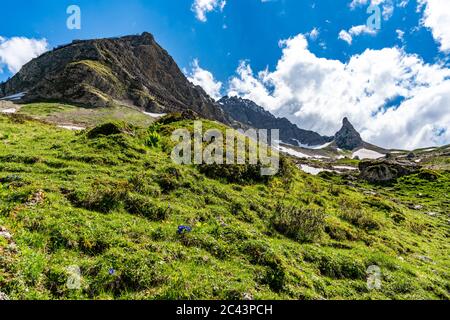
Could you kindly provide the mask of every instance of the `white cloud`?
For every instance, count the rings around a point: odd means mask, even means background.
[[[391,1],[389,0],[352,0],[351,4],[350,2],[350,7],[352,10],[356,8],[357,7],[367,5],[379,5],[384,3],[387,1]]]
[[[396,5],[401,8],[405,8],[409,3],[409,0],[402,0]]]
[[[381,6],[382,8],[382,13],[383,19],[387,21],[388,20],[393,16],[395,8],[394,3],[394,1],[397,1],[397,7],[405,7],[408,3],[409,0],[353,0],[349,5],[351,10],[353,10],[358,7],[365,6]]]
[[[393,16],[395,8],[392,2],[388,2],[387,4],[383,5],[382,16],[383,14],[383,19],[387,21],[388,20]]]
[[[435,40],[440,43],[440,50],[449,54],[450,50],[450,19],[449,0],[418,0],[420,9],[425,4],[425,9],[422,24],[426,27],[430,28],[432,33]]]
[[[371,28],[366,25],[357,25],[359,26],[354,26],[347,31],[345,30],[341,30],[339,34],[338,38],[346,42],[350,45],[351,45],[353,41],[353,37],[358,36],[362,34],[375,35],[377,34],[377,30]]]
[[[343,30],[341,30],[339,34],[338,38],[346,42],[350,45],[352,44],[353,38],[347,31]]]
[[[206,14],[213,11],[218,10],[223,11],[224,8],[226,4],[226,0],[195,0],[192,6],[192,10],[195,12],[197,19],[203,22],[206,22],[207,20]]]
[[[424,63],[418,56],[409,54],[398,48],[387,48],[380,50],[367,50],[359,55],[352,56],[348,62],[319,58],[309,51],[307,38],[302,34],[281,42],[282,55],[274,71],[265,70],[256,74],[252,70],[248,62],[242,62],[237,70],[237,75],[230,80],[228,94],[241,96],[252,100],[279,116],[285,116],[302,128],[314,130],[327,135],[332,135],[339,129],[342,118],[348,116],[367,141],[386,147],[410,149],[440,144],[450,143],[450,69],[436,64],[432,65]],[[395,107],[387,107],[389,101],[398,101]]]
[[[349,33],[353,36],[358,36],[362,34],[364,34],[375,35],[377,32],[378,31],[374,29],[369,27],[366,25],[359,25],[357,26],[352,26],[354,27],[350,28]]]
[[[397,38],[403,42],[404,40],[404,38],[405,32],[399,29],[396,30],[397,36]]]
[[[311,40],[316,41],[320,34],[320,32],[318,28],[313,28],[308,34]]]
[[[215,80],[213,74],[210,72],[201,68],[197,59],[195,59],[192,64],[192,68],[191,72],[187,74],[188,80],[195,85],[201,86],[205,91],[207,93],[213,98],[217,100],[221,98],[221,94],[222,84],[221,82]]]
[[[2,72],[4,67],[6,66],[10,72],[14,74],[18,72],[21,68],[21,67],[32,59],[40,55],[48,50],[48,43],[46,39],[30,39],[23,37],[14,37],[8,39],[0,36],[0,72]]]

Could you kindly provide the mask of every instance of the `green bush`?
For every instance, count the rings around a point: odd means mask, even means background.
[[[290,238],[291,238],[300,242],[313,242],[319,239],[325,226],[325,215],[324,211],[320,209],[304,208],[292,206],[286,206],[279,204],[277,207],[276,211],[272,217],[271,222],[274,228],[279,232]]]
[[[180,180],[182,176],[180,170],[174,167],[170,167],[166,169],[165,168],[164,172],[160,173],[157,178],[157,182],[161,188],[161,189],[164,193],[168,193],[182,186]]]
[[[263,266],[268,267],[265,274],[263,278],[263,283],[269,285],[272,290],[277,292],[283,290],[285,284],[286,278],[286,271],[283,263],[280,257],[275,254],[266,243],[256,240],[251,240],[245,242],[242,246],[241,251],[249,257],[251,263]]]
[[[366,276],[366,266],[363,262],[352,257],[336,253],[332,254],[326,252],[313,250],[309,250],[304,252],[304,261],[312,263],[317,266],[322,275],[335,279],[364,279]]]
[[[94,139],[100,136],[107,136],[124,133],[131,134],[132,132],[132,128],[127,124],[123,122],[109,122],[100,125],[92,129],[87,133],[87,137],[90,139]]]
[[[229,183],[249,184],[254,183],[265,183],[269,181],[269,176],[263,176],[261,173],[262,165],[260,164],[253,165],[249,164],[241,165],[215,164],[208,165],[204,164],[199,166],[199,171],[203,174],[210,178],[215,179],[221,180],[222,179]]]
[[[160,134],[155,131],[150,131],[148,135],[145,143],[148,147],[153,148],[159,147],[161,139],[161,138]]]
[[[160,196],[161,195],[161,191],[160,187],[156,184],[150,176],[145,174],[146,173],[143,173],[132,176],[129,180],[130,185],[133,186],[131,190],[142,195],[150,196],[155,198]]]
[[[436,172],[432,170],[427,169],[423,169],[419,172],[418,177],[421,179],[429,181],[434,181],[438,180],[439,176],[440,175]]]
[[[366,212],[360,209],[344,208],[341,213],[341,218],[346,221],[354,225],[355,226],[365,230],[377,230],[381,229],[381,224],[377,221],[372,213]]]
[[[365,230],[377,230],[381,229],[381,223],[374,217],[373,213],[368,212],[363,210],[361,204],[354,201],[348,198],[345,198],[340,201],[340,217],[344,220],[350,223],[355,226]],[[387,207],[383,202],[373,200],[367,203],[378,208],[382,208],[391,211],[391,207]]]
[[[109,213],[114,210],[119,208],[126,196],[129,186],[128,182],[106,184],[102,182],[95,182],[92,186],[90,190],[86,192],[82,191],[62,190],[73,205],[89,210],[96,211],[102,213]]]
[[[170,210],[169,206],[161,203],[156,203],[148,198],[139,194],[131,193],[127,195],[125,202],[125,208],[129,213],[143,216],[153,221],[160,221],[164,220],[168,217]]]

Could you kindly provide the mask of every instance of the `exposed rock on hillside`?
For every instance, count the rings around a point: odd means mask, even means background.
[[[68,45],[59,47],[52,51],[48,52],[26,64],[19,73],[7,82],[0,85],[0,97],[13,95],[19,93],[26,93],[22,102],[51,101],[65,102],[93,107],[107,106],[113,101],[133,104],[152,112],[180,112],[189,108],[203,117],[229,123],[228,119],[218,105],[201,88],[190,83],[169,54],[157,44],[150,33],[144,33],[139,36],[127,36],[119,38],[79,41],[75,41]]]
[[[393,181],[400,177],[416,173],[420,170],[420,166],[414,163],[407,161],[401,161],[382,159],[384,160],[368,161],[364,161],[360,162],[359,167],[360,173],[361,171],[360,177],[365,180],[372,183],[388,183]]]
[[[287,144],[298,146],[302,145],[313,146],[322,145],[332,141],[332,137],[324,137],[315,132],[301,129],[296,125],[292,123],[286,118],[278,118],[255,103],[253,101],[236,97],[223,97],[219,102],[223,110],[234,120],[254,128],[261,129],[280,129],[280,140]]]

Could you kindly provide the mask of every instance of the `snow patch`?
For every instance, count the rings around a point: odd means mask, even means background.
[[[358,157],[361,159],[379,159],[384,157],[385,155],[372,150],[366,149],[361,149],[353,153],[352,158],[354,158]]]
[[[354,167],[348,166],[335,166],[332,168],[339,170],[357,170],[359,169]]]
[[[307,155],[289,148],[286,148],[282,146],[279,146],[278,149],[281,152],[283,152],[298,158],[311,158],[311,156]]]
[[[87,128],[77,126],[67,125],[59,125],[61,126],[57,126],[60,128],[73,131],[79,131],[84,130]]]
[[[303,172],[313,175],[317,175],[322,172],[326,171],[330,172],[330,170],[328,170],[321,168],[317,168],[306,165],[301,165],[300,167]]]
[[[318,150],[326,148],[332,144],[334,142],[325,143],[327,144],[313,146],[307,145],[300,143],[301,142],[296,139],[292,139],[295,141],[296,141],[299,147],[307,149]]]
[[[162,113],[155,113],[143,112],[144,114],[154,118],[161,118],[167,115],[168,114]]]
[[[25,96],[26,93],[24,92],[20,92],[22,93],[19,93],[5,97],[1,98],[0,100],[14,101],[21,100],[22,97]]]
[[[0,112],[4,114],[13,114],[17,112],[17,109],[15,108],[10,108],[2,110]]]

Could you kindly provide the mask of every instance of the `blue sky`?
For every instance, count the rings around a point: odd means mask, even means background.
[[[321,57],[337,59],[344,61],[350,56],[363,51],[367,48],[378,49],[402,44],[395,31],[399,28],[410,30],[419,25],[421,14],[416,12],[416,3],[412,0],[405,9],[396,11],[391,19],[382,22],[382,27],[377,37],[366,36],[359,38],[351,47],[337,38],[339,31],[357,25],[364,24],[369,16],[366,12],[367,5],[349,11],[349,0],[322,0],[318,1],[274,0],[264,3],[259,0],[229,0],[222,12],[212,12],[207,15],[208,22],[198,21],[191,9],[193,0],[96,0],[72,1],[34,0],[4,0],[1,5],[3,14],[0,20],[0,35],[4,37],[22,36],[30,38],[46,38],[52,47],[78,39],[84,39],[133,34],[148,31],[154,34],[157,40],[176,60],[181,67],[187,67],[195,57],[220,80],[225,81],[235,70],[240,60],[248,59],[257,70],[267,67],[274,67],[280,55],[278,41],[298,34],[310,32],[314,28],[320,28],[320,40],[327,48],[320,47],[319,42],[312,43],[311,51]],[[405,51],[418,54],[428,62],[441,57],[431,34],[428,30],[423,29],[413,34],[406,34]],[[72,4],[80,5],[82,15],[82,30],[67,30],[66,25],[66,8]],[[1,81],[11,74],[6,73],[0,76]]]
[[[82,0],[78,1],[28,0],[3,0],[1,5],[0,38],[0,81],[5,80],[14,72],[2,58],[1,43],[17,37],[32,39],[46,39],[48,49],[78,39],[99,38],[141,33],[147,31],[153,33],[156,39],[175,59],[181,68],[208,91],[209,81],[213,81],[216,94],[237,94],[254,100],[277,115],[287,117],[301,126],[329,134],[339,126],[338,117],[349,115],[366,137],[376,142],[386,144],[387,138],[373,132],[386,126],[390,121],[377,119],[388,115],[378,114],[376,110],[386,113],[413,99],[423,87],[415,82],[397,90],[387,90],[380,101],[386,99],[386,105],[376,101],[371,108],[370,117],[361,115],[350,108],[364,108],[352,102],[361,101],[357,93],[351,101],[355,106],[343,107],[335,111],[332,117],[325,117],[321,125],[316,124],[325,115],[320,111],[314,113],[309,105],[305,94],[286,100],[280,98],[280,93],[297,86],[285,79],[292,70],[307,66],[307,70],[324,68],[333,68],[336,78],[341,78],[336,70],[347,68],[350,61],[359,55],[370,60],[366,51],[373,50],[376,54],[375,60],[383,60],[383,54],[390,56],[391,62],[405,70],[408,59],[416,56],[415,66],[421,70],[422,77],[428,77],[427,65],[439,67],[439,85],[447,84],[449,34],[446,29],[438,24],[442,0],[318,0],[310,1],[288,0],[126,0]],[[450,143],[448,119],[444,119],[438,126],[431,126],[432,116],[427,133],[414,131],[408,123],[403,124],[408,135],[419,134],[424,136],[410,146]],[[366,11],[371,1],[378,3],[383,15],[381,19],[381,29],[373,33],[352,27],[365,26],[369,15]],[[81,8],[81,30],[70,30],[66,29],[67,7],[74,4]],[[195,10],[194,1],[212,4],[212,10],[204,10],[202,18]],[[295,47],[302,56],[314,55],[310,60],[295,60],[295,49],[289,50],[289,56],[282,52],[290,46]],[[284,58],[293,69],[281,71],[276,68]],[[386,48],[397,48],[400,58],[382,50]],[[339,38],[343,32],[352,37],[351,43]],[[408,146],[404,143],[393,143],[392,147]],[[427,79],[428,85],[437,85],[437,81]],[[293,76],[302,77],[305,73],[303,69]],[[375,126],[370,124],[371,119],[382,124]],[[421,75],[409,75],[408,81]],[[299,37],[303,37],[307,43],[303,45]],[[266,79],[259,73],[266,70]],[[429,20],[422,22],[427,12]],[[393,83],[401,82],[400,76]],[[417,91],[409,90],[412,85]],[[246,68],[252,72],[242,72]]]

